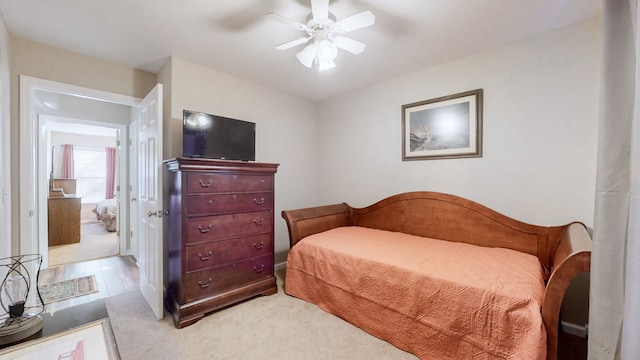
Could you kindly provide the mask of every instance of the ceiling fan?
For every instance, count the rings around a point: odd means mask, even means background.
[[[281,15],[273,13],[268,14],[293,26],[297,29],[306,32],[306,36],[275,46],[279,50],[285,50],[300,45],[309,43],[305,48],[296,54],[297,59],[307,68],[311,68],[314,63],[318,64],[319,71],[327,70],[336,66],[334,62],[339,48],[354,54],[359,54],[364,51],[366,44],[344,36],[343,34],[356,30],[371,26],[375,23],[375,16],[371,11],[366,10],[338,20],[329,12],[329,0],[311,0],[311,19],[305,24],[296,21]]]

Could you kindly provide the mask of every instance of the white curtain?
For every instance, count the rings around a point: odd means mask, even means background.
[[[603,35],[600,113],[597,178],[592,257],[588,351],[588,359],[618,359],[629,360],[640,359],[640,173],[640,149],[638,145],[640,126],[640,112],[636,104],[640,105],[638,54],[637,0],[603,0]]]

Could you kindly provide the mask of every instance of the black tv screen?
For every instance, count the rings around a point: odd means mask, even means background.
[[[256,123],[188,110],[183,110],[183,157],[190,157],[250,161],[255,161],[255,143]]]

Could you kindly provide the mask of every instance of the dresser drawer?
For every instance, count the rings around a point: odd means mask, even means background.
[[[263,193],[233,194],[223,194],[207,195],[203,194],[197,195],[190,195],[187,199],[187,216],[202,215],[210,215],[267,210],[272,209],[273,199],[273,193],[269,192]]]
[[[187,176],[187,193],[233,192],[270,191],[273,187],[273,177],[269,175],[253,175],[231,174],[223,174],[189,173]]]
[[[185,230],[186,236],[185,240],[187,244],[226,239],[233,237],[239,237],[263,233],[271,233],[273,228],[273,212],[270,210],[257,212],[245,213],[222,215],[188,219]]]
[[[253,236],[205,243],[201,244],[187,246],[187,270],[188,272],[221,266],[222,265],[234,263],[243,260],[273,254],[273,248],[272,233],[267,233]]]
[[[187,274],[185,278],[186,284],[186,301],[193,301],[201,298],[237,288],[257,280],[274,275],[273,266],[273,255],[267,255],[259,258],[239,262],[209,270],[205,270]]]

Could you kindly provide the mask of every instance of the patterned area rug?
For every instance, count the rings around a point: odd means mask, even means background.
[[[91,275],[69,280],[38,286],[44,305],[72,298],[98,292],[96,280],[94,275]]]

